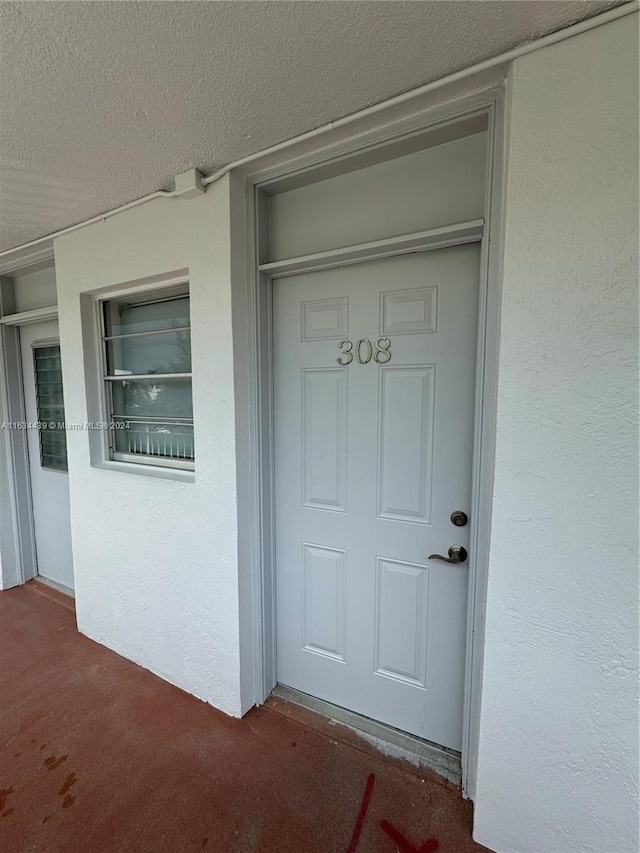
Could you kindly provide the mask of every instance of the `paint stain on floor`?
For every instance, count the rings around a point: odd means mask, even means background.
[[[64,755],[59,758],[53,755],[45,759],[44,763],[48,770],[51,771],[57,769],[61,764],[67,760],[68,756]]]
[[[65,780],[62,786],[58,792],[59,796],[64,796],[69,790],[76,782],[76,778],[75,773],[71,773]]]

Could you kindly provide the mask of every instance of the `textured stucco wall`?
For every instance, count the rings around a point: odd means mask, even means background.
[[[638,848],[638,729],[636,663],[638,600],[638,559],[634,541],[638,533],[637,354],[638,140],[638,18],[634,15],[517,60],[512,70],[509,89],[508,167],[496,465],[479,760],[475,809],[475,839],[501,853],[634,853]]]
[[[88,417],[80,294],[188,268],[191,298],[194,414],[197,456],[195,482],[181,482],[91,467],[88,432],[68,432],[70,494],[78,624],[80,631],[227,712],[238,716],[254,699],[241,693],[240,676],[234,385],[231,318],[230,181],[228,177],[208,189],[207,194],[190,200],[157,200],[55,240],[61,346],[65,384],[66,418],[82,424]]]

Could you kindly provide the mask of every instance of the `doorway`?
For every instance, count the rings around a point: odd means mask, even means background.
[[[464,670],[461,730],[449,742],[461,743],[460,750],[440,749],[384,725],[294,689],[282,688],[282,693],[379,738],[404,745],[412,753],[432,756],[426,761],[436,767],[446,755],[459,756],[464,796],[474,797],[478,743],[482,662],[495,434],[495,398],[497,383],[497,335],[500,300],[500,216],[501,212],[503,107],[501,90],[492,90],[366,135],[355,143],[339,143],[320,157],[311,153],[292,164],[266,168],[250,180],[249,202],[256,214],[249,236],[256,264],[254,315],[256,334],[250,338],[255,357],[253,374],[257,397],[246,404],[247,417],[256,417],[256,437],[247,444],[259,461],[252,480],[260,502],[253,504],[248,490],[244,505],[255,521],[256,534],[248,536],[255,558],[255,584],[263,591],[255,610],[257,653],[262,663],[258,695],[264,701],[283,678],[279,659],[278,542],[275,450],[274,299],[284,278],[379,259],[475,244],[479,254],[474,382],[471,491],[467,525],[461,528],[451,522],[452,537],[433,550],[427,544],[415,562],[418,577],[392,578],[417,585],[432,572],[429,554],[449,557],[448,548],[468,541],[466,617],[463,630]],[[379,673],[370,662],[370,677],[379,682],[393,677]],[[421,687],[402,681],[396,673],[393,687]],[[455,563],[444,564],[431,560],[436,568],[457,568]],[[360,344],[360,356],[366,360],[368,344]],[[376,495],[375,523],[381,522]]]
[[[57,319],[25,324],[20,329],[20,342],[29,469],[36,556],[37,574],[45,580],[69,590],[74,588],[70,517],[69,491],[62,375]]]

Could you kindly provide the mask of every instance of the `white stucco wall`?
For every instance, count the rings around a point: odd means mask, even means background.
[[[501,853],[635,853],[638,848],[638,726],[636,664],[638,601],[638,435],[634,417],[637,403],[638,89],[637,14],[517,60],[509,82],[508,165],[495,488],[474,835],[478,841]]]
[[[238,589],[234,383],[231,314],[231,268],[230,229],[232,204],[241,203],[241,192],[232,193],[233,179],[225,178],[192,200],[156,200],[55,240],[55,253],[67,421],[79,423],[95,419],[87,409],[80,294],[187,269],[191,296],[194,418],[197,457],[194,483],[97,468],[91,465],[89,434],[85,431],[68,431],[69,476],[78,626],[80,631],[230,714],[239,715],[253,703],[250,681],[241,689],[239,645],[242,630]],[[84,327],[85,348],[92,347]]]

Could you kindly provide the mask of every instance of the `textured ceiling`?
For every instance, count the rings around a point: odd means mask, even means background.
[[[18,245],[170,185],[175,174],[193,166],[209,170],[366,106],[445,75],[618,4],[614,2],[531,0],[472,0],[468,2],[362,2],[331,0],[324,2],[194,2],[0,2],[0,250]]]

